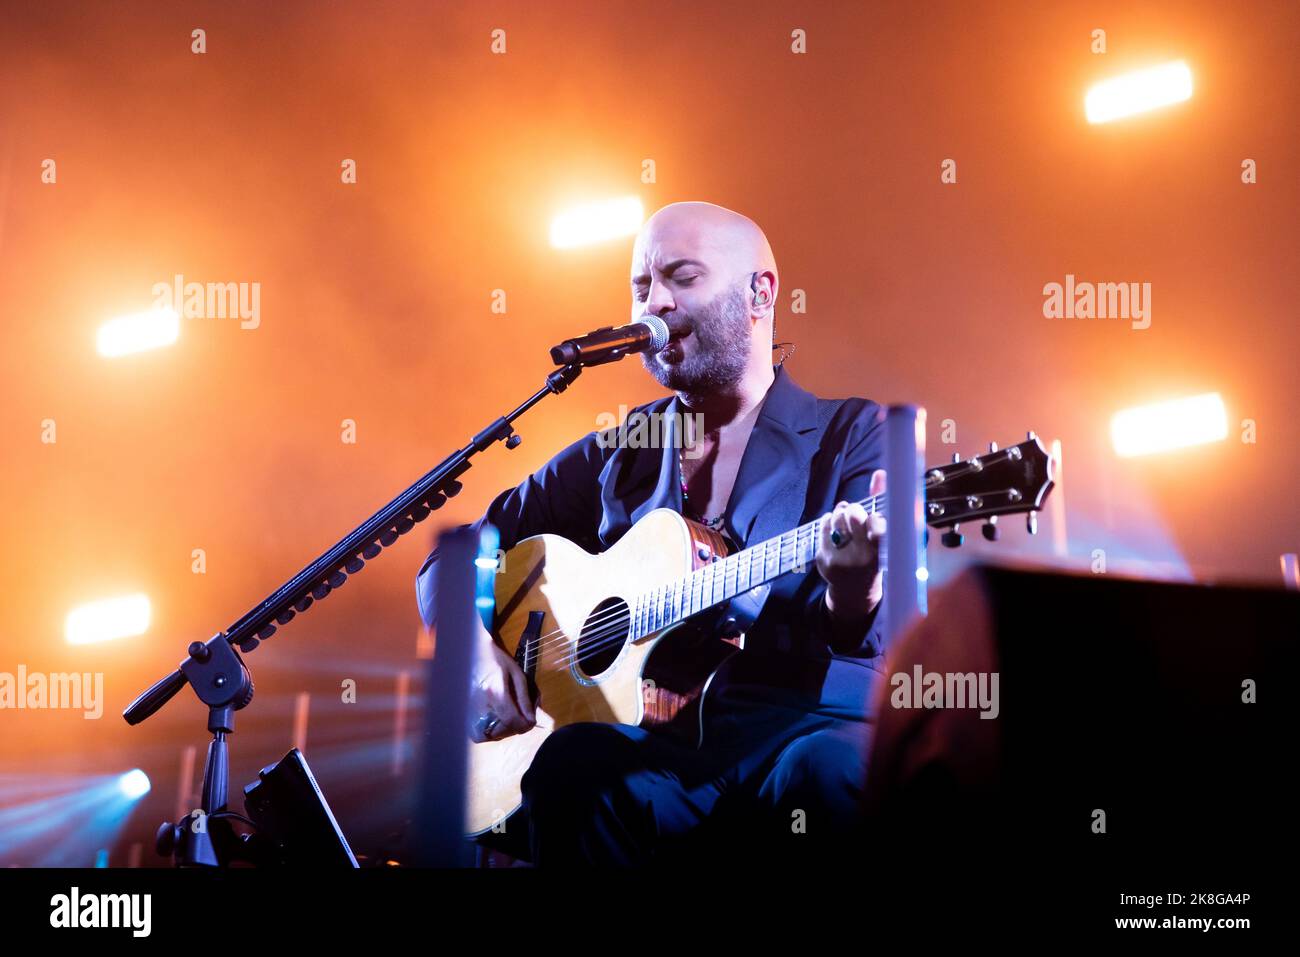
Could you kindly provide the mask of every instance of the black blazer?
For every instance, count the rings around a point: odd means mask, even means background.
[[[724,519],[727,536],[741,548],[769,538],[830,511],[838,501],[866,499],[872,472],[884,464],[884,426],[877,403],[855,397],[836,403],[818,399],[795,383],[783,367],[778,367],[748,442]],[[639,407],[628,415],[661,416],[665,437],[653,449],[618,441],[617,429],[587,435],[562,451],[518,487],[499,494],[474,527],[490,522],[499,530],[502,550],[536,533],[560,534],[594,553],[608,549],[645,513],[662,506],[682,511],[679,465],[674,430],[683,410],[675,395]],[[878,609],[866,628],[850,635],[834,627],[823,606],[825,583],[811,564],[805,574],[793,573],[776,580],[759,617],[746,636],[745,651],[728,662],[710,689],[710,699],[769,700],[802,709],[860,719],[868,714],[874,676],[884,670],[883,615]],[[417,596],[424,623],[433,625],[437,551],[433,551],[417,574]],[[819,437],[819,403],[826,425]]]

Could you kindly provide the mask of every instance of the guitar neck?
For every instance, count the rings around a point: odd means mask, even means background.
[[[813,562],[821,536],[824,516],[782,534],[714,561],[675,581],[641,594],[631,603],[632,635],[634,640],[671,626],[793,571],[804,571]],[[880,512],[885,507],[886,493],[881,493],[858,502],[870,512]]]
[[[1052,460],[1032,431],[1025,442],[998,451],[994,445],[988,453],[927,470],[924,477],[924,521],[928,526],[957,528],[958,523],[981,519],[991,523],[1003,515],[1037,511],[1053,486]],[[823,517],[709,564],[666,585],[644,593],[629,601],[634,639],[650,635],[794,571],[804,571],[813,562],[822,534]],[[859,501],[871,513],[885,509],[886,493]]]

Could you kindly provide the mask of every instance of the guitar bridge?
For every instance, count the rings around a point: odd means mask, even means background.
[[[541,645],[541,630],[546,614],[541,611],[531,611],[527,623],[514,652],[514,660],[523,672],[527,681],[530,694],[535,701],[537,695],[536,674]]]

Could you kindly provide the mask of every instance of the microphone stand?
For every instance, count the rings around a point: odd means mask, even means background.
[[[227,736],[234,732],[234,713],[251,703],[254,683],[238,651],[247,653],[342,584],[382,551],[462,489],[458,478],[471,467],[472,457],[500,440],[510,450],[522,442],[512,423],[548,395],[562,393],[579,376],[584,364],[578,359],[546,375],[545,385],[511,413],[496,420],[294,576],[228,628],[204,642],[193,641],[179,667],[138,696],[122,713],[127,723],[134,726],[146,720],[188,684],[209,709],[207,729],[212,735],[205,763],[201,810],[192,812],[175,825],[165,821],[158,831],[158,853],[172,857],[177,866],[224,866],[237,859],[258,861],[257,841],[239,837],[228,822],[234,815],[226,810],[229,762]]]

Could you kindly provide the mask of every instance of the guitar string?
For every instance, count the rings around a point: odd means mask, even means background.
[[[554,645],[573,645],[571,652],[554,660],[557,666],[567,667],[608,647],[625,643],[635,629],[633,619],[637,617],[636,606],[651,592],[642,592],[630,602],[623,600],[622,606],[583,623],[588,635],[578,637],[577,642],[562,629],[556,629],[539,638],[530,650],[526,650],[524,658],[525,667],[532,667]],[[805,529],[809,535],[808,544],[819,543],[822,517],[784,534],[797,533],[788,551],[783,540],[777,549],[778,569],[787,556],[798,557]],[[873,512],[879,511],[886,496],[882,492],[856,504],[870,505]],[[718,579],[717,574],[704,583],[701,595],[712,593]],[[708,603],[692,614],[697,614],[728,599],[723,598]],[[689,578],[705,569],[717,567],[722,561],[702,567],[684,578]],[[942,502],[967,496],[950,496],[927,500],[930,502]],[[678,622],[673,621],[637,637],[644,637]],[[725,591],[728,573],[724,570],[720,575]],[[766,553],[762,557],[763,569],[767,567],[768,558]],[[767,552],[761,545],[753,548]],[[779,572],[773,578],[780,577],[786,572]],[[737,563],[737,578],[741,563]]]
[[[597,628],[596,632],[587,636],[586,641],[580,636],[578,640],[578,646],[570,656],[557,659],[557,663],[566,666],[588,655],[593,651],[600,650],[609,645],[624,641],[633,629],[632,619],[636,616],[635,608],[643,598],[648,596],[650,592],[641,592],[630,601],[622,600],[627,610],[615,609],[584,623],[586,629]],[[526,663],[530,657],[533,662],[539,659],[544,651],[555,645],[564,646],[574,641],[561,627],[540,637],[536,642],[531,653],[526,652]],[[713,568],[727,559],[723,559],[718,563],[703,566],[676,580],[680,582],[693,577],[709,568]],[[700,593],[702,601],[707,587],[712,594],[712,587],[716,580],[716,575],[707,582],[703,582]],[[762,567],[766,569],[767,559],[766,550],[754,545],[756,555],[763,550]],[[822,519],[820,517],[812,522],[793,530],[808,529],[815,525],[820,526]],[[703,606],[694,613],[699,613],[726,599],[721,599]],[[785,554],[785,548],[780,548],[777,553],[778,565]],[[624,617],[628,619],[627,625],[621,624]],[[857,504],[866,505],[869,499]],[[725,588],[725,572],[722,580]],[[736,554],[741,554],[749,549],[745,549]],[[798,547],[797,537],[794,548]],[[751,587],[759,587],[760,582]],[[612,636],[612,640],[604,640]],[[820,527],[816,530],[820,534]]]
[[[1022,455],[1018,447],[1014,446],[995,452],[987,453],[983,456],[963,463],[957,463],[944,467],[939,467],[925,470],[924,475],[941,474],[943,482],[973,472],[982,471],[990,461],[1001,459],[1019,459]],[[542,636],[535,642],[533,661],[537,659],[548,645],[558,643],[562,644],[574,641],[561,627]],[[615,609],[605,613],[601,616],[584,622],[584,628],[601,627],[608,623],[618,622],[625,613],[621,610]],[[634,614],[633,610],[642,598],[650,593],[644,592],[639,594],[630,602],[623,600],[629,622],[626,627],[620,626],[619,630],[624,632],[623,637],[616,640],[626,640],[626,634],[631,632],[631,619]],[[873,513],[880,510],[888,493],[880,493],[879,495],[871,496],[856,503],[870,508]],[[820,518],[767,541],[783,540],[786,534],[795,533],[794,549],[798,549],[799,533],[802,529],[821,524]],[[926,505],[966,498],[970,495],[954,495],[934,498],[926,498]],[[713,566],[710,564],[676,580],[681,581]],[[777,555],[778,559],[778,568],[784,551],[783,545],[778,545]],[[574,657],[563,663],[568,664],[579,659],[580,655],[575,651]],[[698,610],[702,611],[727,599],[722,599]],[[765,543],[751,547],[757,549],[766,545]],[[766,549],[764,548],[764,567],[766,567]],[[999,490],[996,494],[1010,490]],[[750,549],[743,549],[738,555]],[[525,662],[529,661],[526,652]],[[736,556],[727,556],[728,560]],[[710,585],[715,580],[711,578]],[[784,573],[778,573],[777,577]],[[580,635],[578,642],[582,640]]]
[[[569,654],[555,659],[557,665],[566,667],[606,648],[624,643],[636,629],[633,620],[638,615],[634,610],[639,601],[651,593],[641,593],[630,603],[623,601],[628,611],[614,610],[585,624],[585,630],[595,628],[594,632],[579,637],[576,644],[561,628],[550,633],[537,643],[532,651],[525,653],[525,662],[535,664],[549,647],[574,645]],[[716,575],[711,581],[702,583],[700,593],[702,602],[706,594],[711,595],[717,580]],[[691,615],[680,616],[682,621],[719,604],[728,599],[719,599],[703,605]],[[798,540],[788,554],[784,548],[777,553],[778,567],[786,554],[797,556]],[[675,621],[649,630],[639,637],[645,637],[679,622]],[[815,533],[820,534],[820,518],[800,529],[810,529],[814,525],[818,526]],[[726,586],[726,573],[722,572],[723,590]],[[764,555],[762,568],[766,568],[768,556]],[[717,567],[717,562],[704,568]],[[690,578],[703,568],[685,577]],[[762,582],[750,586],[758,588]]]

